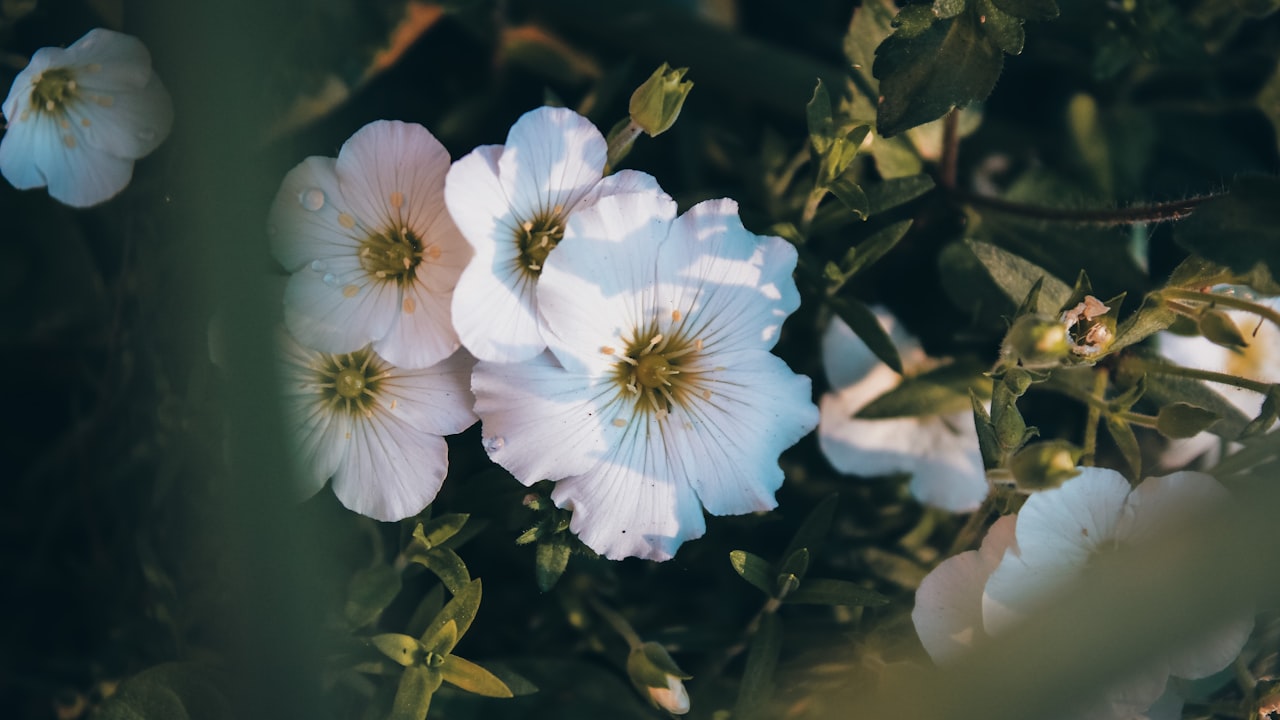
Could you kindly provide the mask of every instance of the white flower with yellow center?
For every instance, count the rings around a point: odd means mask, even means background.
[[[756,236],[743,228],[732,200],[702,202],[678,218],[672,199],[656,191],[607,197],[570,217],[563,239],[544,267],[537,294],[550,351],[522,364],[479,362],[472,381],[489,456],[527,485],[543,479],[558,481],[552,497],[559,506],[573,510],[571,528],[589,547],[610,558],[670,559],[680,544],[705,532],[702,508],[715,515],[738,514],[771,509],[783,477],[777,456],[816,426],[810,381],[770,353],[785,318],[799,306],[799,296],[792,277],[797,252],[781,238]]]
[[[505,145],[481,146],[455,163],[448,176],[445,195],[450,212],[476,254],[459,279],[453,303],[453,320],[464,346],[482,361],[515,362],[531,359],[546,348],[535,290],[547,260],[563,237],[568,219],[603,196],[639,191],[658,191],[657,181],[647,174],[625,170],[603,178],[608,145],[598,129],[585,118],[566,108],[543,107],[524,114],[510,129]]]
[[[861,419],[853,416],[864,407],[902,382],[902,377],[876,357],[869,347],[839,318],[833,318],[823,338],[823,361],[832,391],[823,395],[820,402],[819,445],[824,455],[838,472],[868,477],[910,472],[911,494],[925,504],[954,512],[969,512],[977,509],[989,491],[978,443],[976,427],[971,411],[884,419]],[[910,335],[885,309],[875,308],[877,319],[898,349],[907,376],[935,368],[940,362],[926,356],[918,340]]]
[[[302,498],[315,494],[331,476],[335,495],[350,510],[381,521],[396,521],[419,513],[435,498],[448,471],[447,445],[443,436],[461,432],[475,422],[469,383],[474,360],[462,351],[426,369],[408,370],[395,367],[367,347],[348,354],[327,354],[305,348],[282,331],[280,335],[280,365],[286,424],[292,441]]]
[[[113,197],[129,184],[136,160],[152,152],[167,136],[172,126],[172,100],[152,68],[149,52],[137,38],[101,28],[92,30],[68,48],[42,48],[35,53],[26,68],[18,74],[2,107],[8,128],[0,144],[0,172],[18,190],[48,186],[52,198],[74,207],[92,206]]]
[[[459,346],[451,323],[450,306],[456,280],[472,254],[444,207],[443,182],[451,160],[445,147],[423,126],[395,121],[376,121],[361,128],[343,144],[337,159],[314,156],[306,159],[287,174],[271,208],[267,227],[276,259],[292,274],[285,291],[285,324],[303,345],[328,353],[351,353],[372,343],[374,351],[399,368],[426,368],[450,356]]]

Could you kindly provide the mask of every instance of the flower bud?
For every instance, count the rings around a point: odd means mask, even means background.
[[[693,85],[692,81],[683,81],[687,68],[672,69],[664,62],[632,95],[629,106],[629,113],[632,121],[651,137],[657,136],[669,129],[678,117],[684,102]]]
[[[1222,417],[1218,413],[1183,402],[1175,402],[1160,408],[1157,417],[1156,427],[1159,432],[1169,438],[1190,438],[1206,430]]]
[[[1045,316],[1036,314],[1028,314],[1020,317],[1015,321],[1006,335],[1003,346],[1003,354],[1017,360],[1025,367],[1037,368],[1057,366],[1070,354],[1070,345],[1066,326],[1061,322]]]
[[[1203,311],[1198,319],[1198,327],[1201,334],[1207,339],[1216,344],[1230,348],[1242,348],[1248,345],[1243,335],[1236,324],[1226,312],[1215,308],[1208,308]]]
[[[1067,441],[1051,440],[1029,444],[1017,452],[1010,461],[1010,469],[1014,476],[1018,488],[1024,491],[1035,491],[1049,489],[1059,486],[1066,480],[1078,474],[1077,464],[1083,452]]]
[[[1113,343],[1116,337],[1116,317],[1111,308],[1091,295],[1086,295],[1082,301],[1075,306],[1063,312],[1062,321],[1067,331],[1070,351],[1077,355],[1088,358],[1100,357]]]
[[[690,708],[690,699],[682,681],[691,677],[677,666],[674,661],[662,646],[654,642],[645,642],[631,650],[627,660],[627,672],[633,684],[654,706],[673,714],[686,714]]]

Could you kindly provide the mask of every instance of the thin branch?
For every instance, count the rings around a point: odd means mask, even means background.
[[[1165,203],[1108,209],[1079,209],[1057,208],[1030,205],[953,189],[950,194],[958,202],[1010,215],[1039,220],[1088,225],[1117,226],[1174,221],[1187,217],[1203,202],[1221,196],[1217,194],[1203,195]]]
[[[939,180],[942,187],[948,190],[954,190],[957,184],[958,164],[959,126],[959,109],[952,109],[945,118]]]

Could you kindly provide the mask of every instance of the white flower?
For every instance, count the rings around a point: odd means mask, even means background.
[[[755,236],[743,228],[732,200],[707,201],[675,219],[675,203],[657,191],[608,197],[569,218],[564,240],[548,259],[538,289],[538,303],[546,324],[550,351],[525,364],[479,363],[472,382],[490,456],[526,485],[545,478],[558,481],[552,496],[559,506],[573,509],[571,528],[590,547],[612,559],[634,556],[665,561],[681,543],[704,533],[703,506],[714,515],[735,514],[772,509],[783,476],[777,455],[810,431],[818,421],[809,379],[795,374],[769,350],[775,345],[782,322],[800,303],[793,278],[796,250],[779,238]]]
[[[280,335],[280,367],[286,419],[302,484],[299,494],[304,498],[316,493],[331,476],[334,493],[345,506],[360,514],[384,521],[396,521],[420,512],[434,499],[448,471],[447,446],[442,436],[460,432],[475,422],[468,383],[474,362],[463,350],[426,369],[406,370],[391,365],[367,347],[348,354],[326,354],[305,348],[282,331]]]
[[[834,317],[823,337],[823,361],[833,392],[825,393],[820,402],[821,412],[818,434],[820,448],[834,468],[843,473],[870,476],[911,473],[910,490],[920,502],[952,512],[975,511],[989,491],[971,410],[947,414],[883,419],[859,419],[852,416],[879,396],[897,386],[903,378],[878,359],[841,319]],[[907,376],[932,368],[937,362],[926,357],[917,339],[909,335],[885,309],[875,308],[876,316],[898,349]]]
[[[566,222],[577,212],[604,196],[635,191],[658,191],[656,180],[641,172],[623,171],[602,179],[608,149],[603,135],[585,118],[568,109],[544,107],[526,113],[511,127],[504,146],[481,146],[456,162],[449,172],[444,195],[450,212],[476,254],[459,279],[453,303],[453,320],[464,346],[482,361],[515,362],[531,359],[546,348],[535,289],[547,258],[564,235]]]
[[[120,192],[131,180],[134,161],[151,153],[168,135],[172,122],[171,98],[152,69],[149,52],[137,38],[101,28],[93,30],[66,49],[49,47],[36,51],[27,67],[18,74],[2,107],[9,128],[0,142],[0,172],[18,190],[48,186],[51,197],[73,207],[87,207],[105,201]]]
[[[667,679],[668,684],[666,688],[647,687],[649,698],[654,705],[672,714],[679,715],[687,714],[691,707],[689,695],[681,679],[670,675]]]
[[[328,353],[349,353],[369,345],[388,362],[403,368],[426,368],[450,356],[459,345],[449,317],[453,288],[471,253],[443,205],[443,186],[450,159],[446,150],[424,126],[396,121],[376,121],[361,128],[343,144],[337,159],[313,156],[306,159],[287,174],[271,208],[268,227],[274,255],[292,274],[285,292],[285,321],[291,332],[305,345]]]

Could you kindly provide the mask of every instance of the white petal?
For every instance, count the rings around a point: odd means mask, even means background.
[[[111,198],[126,187],[132,175],[133,161],[119,158],[85,145],[76,126],[61,128],[56,120],[47,115],[32,113],[29,118],[12,124],[0,144],[0,171],[16,188],[25,189],[48,185],[50,195],[58,201],[73,207],[90,207]]]
[[[600,462],[621,437],[621,429],[612,424],[616,388],[610,383],[597,386],[591,378],[568,372],[559,366],[548,352],[519,364],[480,362],[473,373],[472,386],[476,399],[475,412],[481,418],[484,443],[490,457],[527,486],[545,478],[554,480],[585,472]]]
[[[684,478],[671,467],[661,442],[644,423],[632,423],[612,453],[586,473],[559,480],[551,496],[559,506],[573,510],[570,528],[588,547],[612,560],[637,557],[658,561],[670,559],[683,541],[700,537],[706,530],[698,498]]]
[[[986,635],[983,629],[982,602],[983,587],[1002,556],[1014,543],[1014,516],[1004,516],[991,527],[979,551],[967,551],[945,560],[925,577],[917,590],[912,619],[924,647],[934,661],[940,663],[951,661],[979,643]]]
[[[454,291],[451,308],[452,321],[462,344],[479,359],[492,362],[521,362],[533,358],[545,349],[535,298],[535,282],[516,265],[517,256],[483,258],[478,252],[460,276]]]
[[[438,215],[446,212],[443,193],[446,173],[451,166],[448,152],[429,130],[419,124],[397,121],[379,120],[363,126],[343,144],[336,162],[336,170],[343,195],[350,204],[355,215],[368,225],[382,229],[406,227],[414,231],[425,244],[434,240],[425,236]]]
[[[782,360],[767,352],[756,350],[704,358],[704,364],[692,363],[687,368],[702,375],[697,387],[705,394],[693,397],[662,420],[650,420],[651,431],[665,441],[672,468],[678,477],[688,478],[704,507],[714,515],[738,514],[775,508],[774,494],[784,480],[777,456],[812,430],[817,423],[817,411],[811,400],[811,383],[807,377],[793,373]]]
[[[15,78],[5,99],[2,107],[4,115],[10,125],[20,118],[22,110],[29,107],[29,99],[36,80],[48,67],[60,67],[63,63],[62,59],[65,55],[66,49],[47,47],[36,51],[27,65]]]
[[[300,500],[309,497],[319,490],[338,468],[350,444],[351,421],[347,413],[333,413],[325,400],[324,391],[317,382],[316,367],[323,361],[319,353],[303,347],[282,330],[277,334],[278,360],[285,424],[295,463],[296,494]]]
[[[822,341],[822,359],[828,381],[834,391],[859,383],[877,367],[887,367],[875,355],[861,338],[839,317],[833,317],[824,333]],[[883,307],[873,305],[872,310],[881,326],[888,334],[899,354],[907,374],[915,373],[926,360],[919,341],[904,328],[900,322]],[[870,396],[868,402],[876,396]]]
[[[990,489],[981,457],[973,415],[968,411],[945,416],[933,416],[921,419],[918,454],[911,471],[910,489],[914,497],[924,504],[953,512],[970,512],[976,510],[985,499]]]
[[[470,386],[475,360],[464,351],[459,351],[444,360],[429,367],[413,370],[396,368],[378,385],[378,400],[385,412],[403,420],[407,425],[423,432],[441,436],[459,433],[478,420],[473,410],[475,402]]]
[[[354,227],[346,228],[339,220],[341,215],[350,211],[338,185],[335,159],[312,156],[293,168],[285,177],[270,209],[268,220],[268,233],[273,254],[287,270],[294,272],[315,261],[341,257],[355,257],[363,237],[362,232]]]
[[[145,46],[138,38],[108,29],[95,28],[68,47],[60,61],[62,65],[75,67],[75,80],[81,87],[112,92],[123,90],[135,90],[143,88],[153,76],[150,56]]]
[[[1166,688],[1165,692],[1145,711],[1133,717],[1132,720],[1182,720],[1184,702],[1182,698],[1170,683]]]
[[[1245,609],[1239,616],[1215,623],[1185,651],[1172,654],[1169,658],[1170,673],[1179,677],[1195,680],[1207,677],[1225,669],[1239,656],[1254,627],[1253,614]]]
[[[397,521],[421,512],[437,495],[448,470],[447,444],[441,437],[420,431],[390,414],[375,410],[371,416],[353,421],[351,445],[333,480],[334,493],[345,506],[357,513],[382,521]]]
[[[615,195],[640,192],[645,193],[663,193],[659,183],[652,175],[638,171],[625,169],[604,177],[598,182],[579,203],[579,209],[597,202],[600,198]]]
[[[304,269],[291,276],[285,290],[284,317],[290,332],[304,345],[323,352],[338,353],[352,352],[385,335],[401,306],[399,288],[392,282],[372,282],[355,256],[327,260],[324,268],[318,270]]]
[[[1127,541],[1141,541],[1163,532],[1175,533],[1197,522],[1197,517],[1219,509],[1230,499],[1227,491],[1213,476],[1193,471],[1181,471],[1162,477],[1147,478],[1134,489],[1127,499],[1125,511],[1118,528],[1118,536]]]
[[[172,102],[168,92],[157,76],[151,75],[149,82],[143,87],[105,94],[84,91],[78,101],[67,104],[68,121],[78,127],[85,144],[124,159],[137,159],[149,154],[166,139],[172,127],[173,117]]]
[[[606,159],[607,147],[604,137],[589,120],[566,108],[542,107],[524,114],[511,128],[499,163],[499,172],[506,195],[517,218],[522,221],[532,219],[536,213],[572,209],[601,179]]]
[[[662,315],[662,304],[655,294],[655,269],[660,245],[676,212],[675,203],[664,194],[649,192],[605,197],[589,208],[575,213],[569,220],[564,239],[549,255],[537,288],[539,308],[546,325],[548,345],[565,366],[593,375],[606,375],[617,361],[616,355],[601,349],[605,347],[624,353],[636,330],[656,321],[661,328],[672,325],[669,309]]]
[[[498,160],[504,148],[499,144],[478,147],[454,163],[447,172],[444,195],[449,214],[462,234],[473,247],[477,261],[492,261],[496,246],[502,245],[503,255],[514,256],[516,222],[498,175]]]
[[[439,362],[453,353],[459,346],[458,336],[453,327],[451,314],[452,288],[436,291],[420,279],[427,273],[427,269],[419,269],[419,278],[405,287],[398,310],[386,334],[373,344],[375,351],[394,365],[403,368],[424,368]]]
[[[742,226],[735,201],[710,200],[694,206],[676,220],[660,249],[658,274],[663,312],[679,311],[682,318],[678,327],[687,335],[701,339],[710,352],[751,348],[770,349],[776,344],[783,320],[799,306],[799,295],[793,277],[797,256],[795,248],[779,237],[753,235]]]
[[[0,172],[11,185],[20,190],[32,189],[47,186],[46,174],[40,168],[44,156],[48,152],[42,143],[49,142],[50,128],[45,126],[50,120],[33,112],[26,120],[16,120],[10,117],[8,129],[0,140]]]
[[[1105,468],[1081,468],[1081,473],[1057,488],[1032,495],[1018,514],[1016,533],[1018,553],[1007,553],[986,584],[983,603],[985,628],[991,633],[998,632],[1025,617],[1043,604],[1058,590],[1077,576],[1096,549],[1115,540],[1129,485],[1119,473]]]

